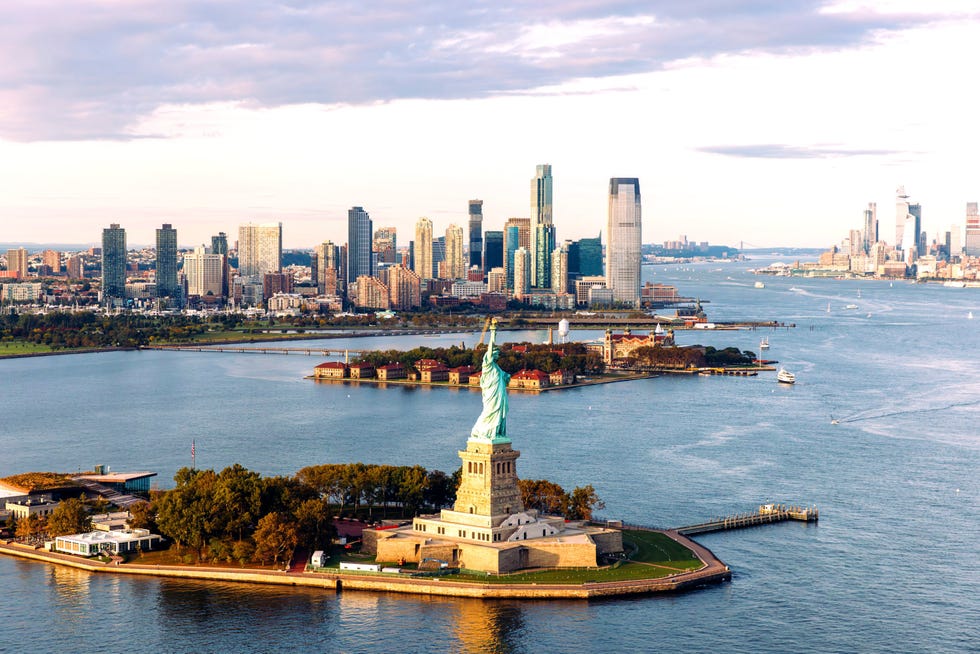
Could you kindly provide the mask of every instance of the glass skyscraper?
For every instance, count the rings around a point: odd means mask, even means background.
[[[160,298],[167,297],[178,298],[181,294],[177,281],[177,231],[169,224],[164,224],[156,232],[156,296]]]
[[[504,231],[484,231],[484,245],[483,254],[485,271],[491,270],[495,267],[503,267],[504,255],[503,257],[504,237]]]
[[[126,258],[127,254],[125,229],[121,228],[118,224],[113,224],[103,230],[102,243],[102,300],[105,305],[112,305],[114,299],[125,299],[126,268]]]
[[[546,164],[536,166],[536,175],[531,181],[530,253],[531,259],[530,271],[531,285],[535,287],[547,287],[551,285],[547,281],[550,276],[550,256],[554,246],[554,233],[550,231],[551,237],[550,247],[541,247],[538,243],[538,238],[541,233],[538,226],[545,226],[549,227],[553,225],[553,185],[551,165]]]
[[[355,206],[348,210],[348,225],[347,280],[348,284],[354,284],[359,276],[373,276],[372,257],[372,248],[373,226],[368,213],[361,206]]]
[[[506,248],[504,263],[504,267],[507,280],[507,288],[513,290],[514,288],[514,260],[515,252],[520,248],[519,239],[519,227],[516,225],[511,225],[506,228],[505,246]]]
[[[607,237],[608,238],[606,275],[607,287],[613,291],[613,301],[633,306],[638,306],[640,295],[641,254],[641,198],[638,178],[611,178],[609,188]]]
[[[261,282],[261,277],[267,273],[277,272],[281,271],[282,251],[282,223],[274,223],[258,225],[250,223],[239,227],[238,257],[239,261],[239,277],[257,277]]]
[[[482,210],[483,200],[470,200],[468,213],[469,217],[469,267],[475,266],[481,270],[485,270],[483,259],[483,246],[482,223],[483,217]]]

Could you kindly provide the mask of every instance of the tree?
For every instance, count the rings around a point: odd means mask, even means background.
[[[313,549],[325,549],[330,542],[335,532],[332,520],[332,513],[328,500],[324,498],[313,498],[301,502],[294,511],[294,517],[297,523],[299,542],[309,546]]]
[[[261,503],[261,479],[258,473],[250,471],[237,463],[226,468],[218,475],[214,506],[214,511],[222,516],[224,534],[235,536],[237,540],[242,540],[246,531],[251,531],[258,520]]]
[[[593,510],[605,508],[605,505],[597,494],[592,484],[581,487],[576,487],[570,495],[567,517],[571,519],[588,520],[592,518]]]
[[[213,470],[196,470],[186,467],[179,470],[175,476],[177,487],[164,494],[160,499],[157,517],[157,521],[162,534],[174,540],[178,547],[187,545],[195,549],[200,561],[203,557],[205,546],[212,537],[222,532],[221,516],[213,512],[213,507],[217,478]]]
[[[91,518],[84,503],[79,498],[71,498],[63,501],[52,511],[47,521],[46,531],[51,536],[61,536],[84,533],[91,530]]]
[[[17,520],[16,525],[15,535],[20,538],[28,538],[36,536],[43,532],[44,528],[44,521],[36,514],[32,514],[27,517]]]
[[[423,496],[425,503],[432,508],[439,509],[450,505],[453,501],[455,497],[455,488],[452,477],[439,470],[433,470],[427,474]]]
[[[567,511],[569,496],[560,485],[546,480],[519,479],[518,484],[524,506],[529,509],[534,509],[548,514],[565,515]]]
[[[286,516],[277,512],[271,512],[260,519],[253,538],[255,542],[255,558],[264,563],[271,561],[273,566],[277,565],[280,560],[287,561],[291,559],[292,553],[298,543],[298,531],[295,523]]]
[[[130,516],[129,523],[130,528],[137,529],[146,529],[150,531],[157,531],[155,508],[148,502],[137,502],[129,507],[129,512]]]

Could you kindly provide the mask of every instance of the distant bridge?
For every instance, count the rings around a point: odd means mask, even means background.
[[[310,348],[288,347],[251,347],[240,345],[169,345],[167,346],[145,346],[141,349],[148,349],[166,351],[183,351],[233,353],[268,354],[288,355],[293,354],[311,356],[315,355],[324,356],[332,356],[348,354],[357,356],[372,350],[361,350],[346,348]]]

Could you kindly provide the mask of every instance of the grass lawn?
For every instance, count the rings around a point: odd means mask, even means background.
[[[11,342],[3,342],[0,346],[0,357],[13,355],[34,354],[51,352],[52,348],[48,345],[31,343],[26,341],[13,341]]]

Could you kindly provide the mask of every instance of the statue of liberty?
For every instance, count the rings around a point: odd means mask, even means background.
[[[478,438],[492,441],[497,440],[507,440],[506,431],[506,416],[508,408],[507,393],[507,387],[510,376],[500,368],[497,362],[499,355],[499,349],[495,347],[496,319],[492,319],[490,326],[490,336],[488,346],[482,360],[482,370],[480,380],[483,407],[482,411],[471,432],[471,438]]]

